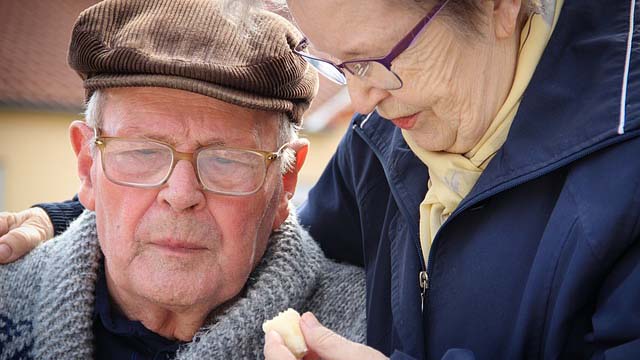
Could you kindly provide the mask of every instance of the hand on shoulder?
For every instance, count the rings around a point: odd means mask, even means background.
[[[31,251],[38,245],[54,236],[54,231],[52,223],[47,214],[42,208],[34,207],[16,213],[6,212],[0,213],[0,264],[4,264],[12,262],[20,258]]]

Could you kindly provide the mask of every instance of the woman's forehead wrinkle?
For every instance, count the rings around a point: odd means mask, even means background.
[[[382,48],[371,32],[369,32],[365,29],[360,29],[356,28],[351,32],[345,32],[350,35],[346,35],[340,39],[339,43],[331,42],[327,48],[314,42],[313,38],[309,38],[309,49],[310,53],[325,59],[331,60],[335,62],[340,62],[357,58],[369,57],[379,55],[378,53]],[[357,33],[362,31],[362,34]]]
[[[317,0],[297,0],[288,2],[292,16],[297,26],[301,31],[318,50],[325,53],[332,53],[336,44],[336,40],[343,41],[343,38],[353,30],[351,21],[358,21],[351,17],[352,8],[347,1],[335,0],[320,1],[316,3]]]
[[[381,5],[363,8],[362,6],[346,5],[341,2],[337,7],[343,10],[334,9],[333,14],[313,14],[304,6],[300,6],[295,13],[298,26],[308,39],[311,52],[317,55],[330,60],[339,62],[354,59],[384,56],[396,42],[400,40],[411,27],[412,22],[419,20],[421,15],[419,11],[414,12],[386,5]],[[380,23],[381,19],[387,19],[385,24]],[[378,15],[384,12],[384,16]],[[357,10],[361,8],[365,10]]]

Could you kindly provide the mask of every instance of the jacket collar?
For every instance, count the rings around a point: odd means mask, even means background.
[[[608,3],[594,0],[576,1],[566,0],[558,23],[523,98],[505,144],[492,160],[472,191],[459,206],[457,212],[515,182],[531,179],[560,167],[607,146],[640,135],[640,102],[630,94],[640,94],[640,51],[627,52],[631,6],[629,2]],[[357,115],[354,119],[354,126],[370,145],[383,164],[392,189],[397,186],[405,190],[394,194],[414,225],[418,222],[418,208],[426,190],[426,176],[413,168],[424,168],[417,158],[411,154],[398,129],[374,112],[369,116]],[[624,82],[627,57],[629,62],[625,106],[626,112],[624,135],[617,134],[621,115],[622,87]],[[631,42],[637,47],[640,37],[636,29]],[[423,179],[424,186],[416,189],[415,181]],[[640,16],[635,16],[635,29],[640,25]]]
[[[374,112],[368,115],[355,114],[353,126],[354,130],[359,133],[375,154],[381,163],[390,186],[390,190],[395,198],[401,212],[409,221],[410,230],[417,238],[418,234],[419,212],[419,206],[426,194],[427,189],[428,173],[427,169],[424,165],[411,150],[405,141],[400,130],[391,123]]]

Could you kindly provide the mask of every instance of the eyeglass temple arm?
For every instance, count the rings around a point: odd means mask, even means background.
[[[268,154],[267,159],[267,160],[272,161],[277,159],[281,156],[283,152],[286,148],[290,147],[290,145],[289,143],[285,143],[275,152]]]
[[[450,0],[442,0],[413,28],[409,31],[401,41],[395,46],[391,50],[380,62],[388,68],[391,66],[391,61],[387,59],[395,59],[398,55],[409,47],[415,41],[418,36],[425,28],[427,23],[431,21],[440,11],[446,4]]]

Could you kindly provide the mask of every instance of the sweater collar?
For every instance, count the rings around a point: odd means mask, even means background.
[[[270,238],[268,248],[261,262],[251,274],[244,292],[220,315],[212,319],[196,336],[192,345],[183,348],[179,353],[179,358],[201,358],[205,355],[211,358],[232,358],[243,359],[256,357],[256,352],[262,353],[264,335],[261,328],[263,322],[275,316],[280,312],[290,307],[302,312],[317,286],[318,280],[324,255],[316,243],[300,227],[293,214]]]
[[[56,359],[63,358],[86,359],[92,358],[93,338],[92,330],[95,284],[97,280],[97,273],[101,259],[93,213],[85,211],[61,236],[47,243],[48,247],[44,265],[41,271],[42,275],[40,286],[36,294],[33,325],[34,339],[34,359]]]
[[[273,235],[269,238],[269,245],[260,263],[251,274],[243,293],[221,313],[209,319],[192,341],[179,349],[178,358],[198,358],[205,354],[211,354],[216,358],[230,358],[229,354],[245,351],[245,355],[237,358],[255,357],[255,351],[261,351],[263,334],[260,325],[288,307],[303,310],[304,304],[312,297],[324,257],[319,247],[299,226],[294,212]],[[94,314],[96,285],[102,257],[98,242],[94,213],[86,210],[51,246],[43,271],[42,284],[37,294],[34,324],[34,354],[36,358],[91,358],[93,346],[92,326]],[[57,349],[54,355],[49,349]]]

